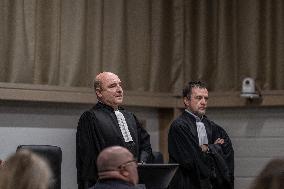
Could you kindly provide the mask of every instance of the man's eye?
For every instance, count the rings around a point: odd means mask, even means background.
[[[208,97],[196,96],[195,99],[200,100],[202,100],[204,98],[205,101],[208,101]]]
[[[196,99],[201,100],[203,98],[201,96],[197,96]]]

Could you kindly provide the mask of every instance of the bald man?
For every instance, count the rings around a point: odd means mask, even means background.
[[[123,94],[122,83],[118,76],[110,72],[102,72],[95,77],[94,87],[98,102],[93,108],[83,113],[79,120],[76,136],[76,162],[78,183],[79,189],[84,189],[91,188],[96,182],[98,177],[97,172],[96,160],[98,155],[104,148],[115,145],[122,146],[128,149],[139,162],[150,162],[152,159],[152,149],[150,143],[150,137],[146,130],[142,128],[135,115],[125,110],[121,106],[123,99]]]
[[[97,159],[97,163],[98,173],[99,179],[95,186],[95,189],[113,189],[111,188],[120,189],[134,189],[138,182],[137,163],[136,159],[134,159],[133,154],[123,147],[119,146],[112,146],[114,147],[109,147],[103,150],[99,155]]]

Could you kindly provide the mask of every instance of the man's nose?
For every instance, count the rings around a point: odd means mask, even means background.
[[[202,98],[201,101],[202,104],[206,104],[207,102],[208,101],[204,98]]]
[[[118,85],[117,87],[117,91],[120,92],[124,91],[123,90],[121,85]]]

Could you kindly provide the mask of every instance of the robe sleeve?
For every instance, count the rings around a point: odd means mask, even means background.
[[[144,162],[151,163],[153,159],[152,150],[150,142],[150,136],[147,131],[143,128],[135,115],[133,115],[135,119],[137,127],[138,142],[139,154],[139,160],[140,162]]]
[[[214,141],[218,138],[220,138],[224,139],[224,144],[220,145],[221,144],[213,144],[209,145],[210,150],[211,149],[215,148],[214,149],[224,160],[228,168],[229,172],[230,181],[233,186],[234,180],[234,152],[231,140],[230,139],[230,138],[224,129],[218,125],[213,122],[210,123],[215,125],[214,126],[216,130],[214,133],[216,133],[216,134],[213,139]]]
[[[209,176],[210,172],[207,167],[202,161],[200,157],[202,157],[202,152],[195,138],[188,129],[189,125],[186,125],[180,121],[176,121],[172,123],[169,133],[168,140],[168,152],[169,150],[170,159],[174,160],[175,163],[179,163],[182,168],[186,170],[190,175],[192,172],[192,176],[194,177],[198,177],[195,179],[201,179],[210,177]]]
[[[94,127],[95,125],[95,119],[93,115],[90,111],[86,111],[88,112],[83,113],[79,120],[76,135],[76,157],[77,177],[77,181],[80,189],[81,188],[85,188],[82,186],[87,184],[85,184],[88,180],[92,180],[95,182],[97,178],[96,165],[96,159],[100,150],[100,145],[96,142],[97,140],[93,137],[96,136],[96,135]],[[88,178],[91,177],[88,175],[92,175],[92,178]]]

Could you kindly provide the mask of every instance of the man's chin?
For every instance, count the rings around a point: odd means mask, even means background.
[[[123,99],[118,99],[120,100],[116,100],[116,104],[119,105],[121,105],[123,101]]]
[[[206,112],[207,111],[200,111],[197,113],[201,116],[204,116]]]

